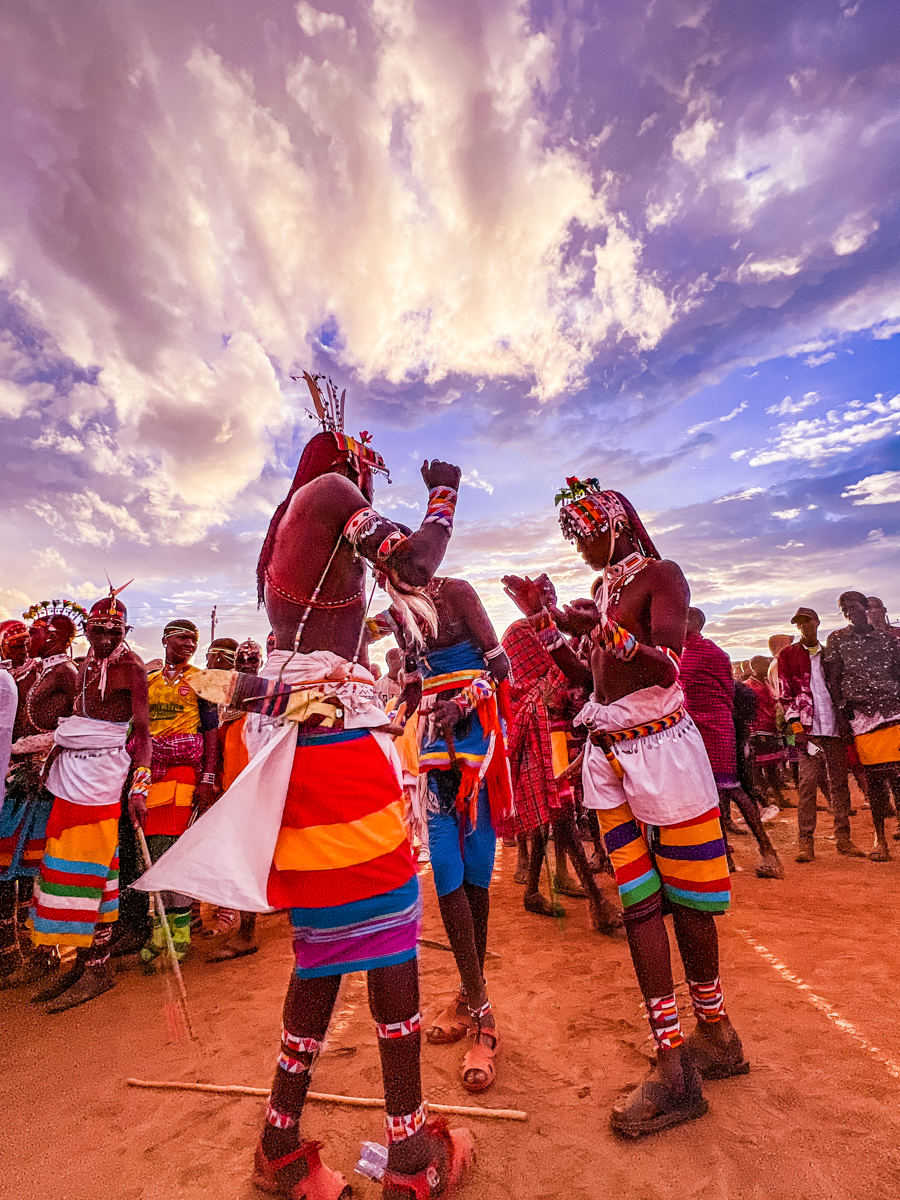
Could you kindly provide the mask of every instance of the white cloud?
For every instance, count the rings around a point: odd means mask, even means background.
[[[781,425],[769,448],[755,453],[749,461],[751,466],[761,466],[780,461],[796,460],[817,463],[840,454],[849,453],[863,445],[891,436],[900,428],[900,394],[890,399],[879,397],[867,404],[852,402],[841,411],[834,410],[819,418]]]
[[[297,6],[297,20],[302,30],[307,36],[312,37],[327,31],[344,31],[347,27],[345,18],[337,13],[331,13],[318,10],[304,0],[300,0]]]
[[[473,469],[468,472],[464,472],[461,477],[461,483],[474,488],[483,490],[489,494],[493,494],[494,486],[488,481],[480,476],[477,469]]]
[[[765,413],[780,416],[787,416],[797,413],[818,403],[821,398],[818,392],[811,391],[804,394],[801,399],[795,400],[789,395],[777,404],[767,408]]]
[[[836,353],[832,351],[817,355],[811,355],[804,359],[804,365],[811,368],[823,365],[828,362],[836,358]]]
[[[728,413],[722,416],[699,423],[689,428],[686,432],[691,435],[710,427],[718,423],[726,423],[733,420],[748,407],[748,401],[743,401]]]
[[[773,510],[772,515],[777,518],[784,520],[792,520],[801,514],[801,508],[789,508],[791,509],[779,510]]]
[[[740,492],[727,495],[718,498],[713,502],[717,504],[733,501],[740,501],[750,499],[765,492],[762,487],[751,487]]]
[[[14,419],[20,417],[25,410],[29,402],[29,396],[26,389],[13,382],[6,380],[0,380],[0,416]]]
[[[868,476],[847,488],[842,494],[842,498],[852,498],[853,505],[869,505],[900,502],[900,471],[890,471]]]

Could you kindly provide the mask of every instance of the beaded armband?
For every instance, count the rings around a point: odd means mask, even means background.
[[[151,768],[147,766],[138,766],[134,770],[130,792],[131,795],[139,795],[145,799],[149,793],[151,782]]]
[[[215,786],[215,774],[211,772],[204,772],[201,776],[201,785],[211,786]]]
[[[675,667],[677,672],[680,668],[680,656],[672,649],[669,647],[660,645],[653,647],[658,651],[664,654],[672,663]]]
[[[347,522],[343,531],[343,535],[352,545],[356,546],[363,539],[374,533],[378,525],[383,519],[372,507],[366,507],[356,512]]]
[[[395,529],[384,538],[377,551],[377,559],[381,560],[385,559],[395,552],[404,542],[408,540],[406,535],[399,529]]]
[[[443,486],[430,489],[427,509],[422,524],[435,523],[443,525],[448,531],[452,531],[458,494],[455,489]]]

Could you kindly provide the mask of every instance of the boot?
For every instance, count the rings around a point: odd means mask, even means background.
[[[855,845],[851,838],[846,838],[836,840],[836,849],[838,854],[858,858],[865,857],[865,852]]]
[[[814,839],[811,837],[801,837],[799,840],[800,850],[796,857],[795,861],[799,863],[806,863],[814,861],[815,857],[814,848]]]

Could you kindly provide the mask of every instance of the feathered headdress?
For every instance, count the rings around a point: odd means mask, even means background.
[[[304,370],[302,377],[307,383],[316,413],[323,431],[334,435],[340,451],[354,460],[357,467],[365,465],[371,470],[384,474],[391,483],[389,470],[380,455],[369,446],[371,439],[367,431],[362,431],[358,441],[344,433],[344,420],[346,389],[338,396],[337,388],[331,379],[321,374],[312,375]],[[292,377],[295,381],[301,377]]]
[[[109,584],[109,591],[107,596],[98,601],[93,605],[87,618],[90,621],[116,621],[125,624],[127,616],[127,611],[122,603],[117,601],[118,595],[134,581],[133,579],[117,588],[113,586],[107,574],[107,580]]]

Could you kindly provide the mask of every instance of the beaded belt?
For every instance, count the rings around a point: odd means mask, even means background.
[[[677,724],[685,717],[685,707],[680,708],[665,716],[636,726],[628,729],[615,731],[594,731],[589,734],[591,742],[606,749],[621,741],[634,740],[660,732]]]

